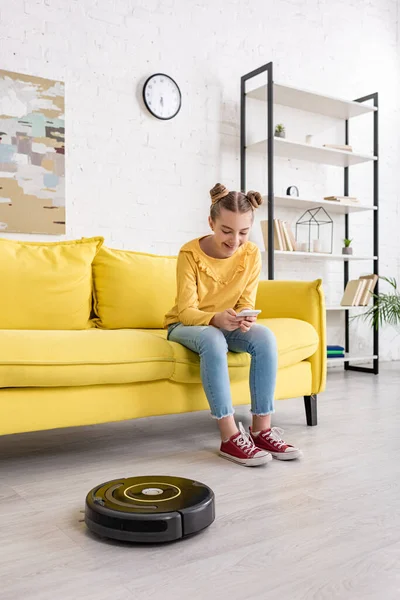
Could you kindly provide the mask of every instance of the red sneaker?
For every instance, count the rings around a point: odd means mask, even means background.
[[[219,455],[227,459],[236,462],[245,466],[258,466],[271,461],[272,457],[270,453],[256,446],[249,435],[247,435],[241,423],[239,423],[239,432],[233,435],[230,439],[225,442],[221,442],[221,445]]]
[[[250,426],[250,435],[254,443],[260,448],[267,451],[275,458],[279,460],[291,460],[299,458],[302,456],[302,451],[291,445],[287,444],[281,439],[281,435],[283,435],[284,431],[278,427],[274,427],[268,430],[261,431],[255,436],[252,432]]]

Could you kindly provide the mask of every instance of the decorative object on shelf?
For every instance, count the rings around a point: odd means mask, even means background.
[[[289,223],[285,221],[281,221],[278,219],[274,219],[274,250],[293,252],[298,249],[294,234]],[[260,222],[266,251],[268,251],[268,220],[264,220]]]
[[[8,71],[0,70],[0,108],[1,120],[0,143],[0,231],[22,233],[49,234],[59,235],[65,233],[65,159],[64,82]]]
[[[310,135],[306,135],[306,143],[312,145],[313,143],[314,136],[309,134]]]
[[[345,144],[342,145],[338,144],[324,144],[323,146],[327,148],[332,149],[343,151],[353,152],[353,149],[351,145]]]
[[[311,241],[321,240],[320,235],[320,229],[323,225],[330,227],[330,249],[328,253],[333,254],[333,221],[329,215],[323,207],[319,207],[314,209],[310,209],[305,212],[296,223],[296,238],[297,244],[302,244],[307,243],[307,251],[312,252],[311,245]]]
[[[275,128],[275,137],[284,138],[286,137],[286,133],[285,128],[283,124],[277,124]]]
[[[358,198],[354,197],[344,196],[328,196],[323,198],[325,200],[334,202],[338,202],[344,204],[355,204],[359,203],[359,202]]]
[[[350,239],[344,238],[343,243],[344,243],[344,247],[342,249],[342,254],[348,255],[352,255],[353,253],[353,248],[349,245],[351,245],[352,239]]]
[[[313,242],[313,252],[317,253],[321,253],[322,251],[322,247],[321,240],[317,239],[314,239]]]
[[[345,356],[345,351],[344,347],[337,345],[328,345],[327,348],[327,357],[330,358],[344,358]]]
[[[146,81],[143,88],[143,100],[146,107],[152,115],[161,120],[169,120],[175,117],[181,109],[181,92],[177,83],[168,75],[161,73],[157,73],[150,76]]]
[[[378,275],[370,274],[372,275],[362,276],[356,280],[352,280],[348,281],[343,297],[341,301],[341,306],[367,306],[371,298],[378,279]]]
[[[370,323],[371,326],[378,330],[382,325],[387,324],[392,326],[398,328],[400,324],[400,294],[398,290],[396,278],[387,277],[379,277],[379,278],[387,283],[391,286],[392,290],[390,293],[384,293],[380,292],[372,295],[375,300],[374,305],[369,308],[364,314],[354,316],[354,318],[361,318]],[[379,276],[375,276],[377,280]]]
[[[286,191],[286,195],[294,197],[299,197],[299,191],[297,187],[295,186],[289,186]]]

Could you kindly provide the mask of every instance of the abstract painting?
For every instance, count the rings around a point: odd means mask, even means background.
[[[7,232],[57,234],[65,233],[65,138],[64,115],[64,83],[38,77],[0,70],[0,234]]]

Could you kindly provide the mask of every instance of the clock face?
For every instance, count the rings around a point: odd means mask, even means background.
[[[287,190],[287,195],[294,196],[299,196],[299,192],[297,187],[295,186],[290,186]]]
[[[181,93],[179,87],[173,79],[167,75],[163,74],[155,74],[148,78],[144,85],[143,92],[143,99],[146,106],[153,116],[163,120],[168,120],[173,118],[179,111],[181,107]]]

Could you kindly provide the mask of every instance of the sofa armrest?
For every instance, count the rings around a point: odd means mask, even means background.
[[[302,320],[311,324],[317,332],[319,337],[319,345],[317,350],[309,359],[312,370],[312,394],[317,394],[325,390],[327,365],[326,354],[326,319],[325,302],[321,279],[310,282],[296,281],[260,281],[259,283],[256,301],[256,308],[262,310],[261,318],[293,318]]]

